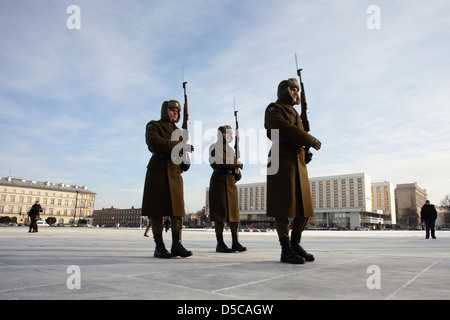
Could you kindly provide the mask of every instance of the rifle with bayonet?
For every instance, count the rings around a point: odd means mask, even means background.
[[[235,124],[236,128],[235,129],[235,143],[234,147],[235,153],[235,157],[237,164],[240,157],[239,142],[239,127],[237,115],[238,111],[236,111],[235,99],[234,101],[234,108]],[[241,171],[240,173],[240,168],[235,168],[234,171],[235,178],[236,182],[240,180],[242,176]]]
[[[310,132],[310,127],[308,117],[308,111],[305,93],[304,85],[302,81],[301,72],[303,69],[298,68],[297,56],[295,53],[295,60],[296,64],[297,74],[299,78],[300,88],[301,113],[300,117],[302,121],[303,127],[306,132]],[[312,159],[312,154],[309,150],[309,148],[305,148],[305,163],[308,164]]]
[[[308,111],[305,93],[303,81],[302,83],[301,71],[304,69],[299,69],[298,66],[297,60],[297,56],[295,53],[295,57],[297,72],[297,74],[299,78],[300,85],[300,89],[301,109],[301,114],[300,116],[302,120],[303,126],[305,131],[308,132],[310,131],[310,127],[308,117]]]
[[[182,157],[182,161],[180,165],[182,171],[187,171],[190,167],[190,162],[191,164],[190,158],[188,152],[192,152],[194,147],[188,144],[187,144],[189,136],[188,131],[188,123],[189,119],[188,104],[186,88],[187,83],[184,79],[184,69],[182,69],[182,84],[184,91],[184,96],[183,119],[182,125],[183,133],[183,139],[182,144],[183,142]]]

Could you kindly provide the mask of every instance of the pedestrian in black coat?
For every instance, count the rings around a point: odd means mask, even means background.
[[[422,208],[421,211],[421,220],[422,224],[425,223],[426,229],[426,239],[429,239],[430,233],[431,230],[431,235],[433,239],[436,239],[435,234],[435,222],[437,218],[437,212],[434,205],[430,204],[430,200],[426,200],[426,202]]]
[[[38,232],[37,222],[38,218],[39,220],[40,212],[44,211],[40,205],[39,200],[35,202],[35,203],[32,207],[28,214],[28,215],[30,218],[29,232]]]

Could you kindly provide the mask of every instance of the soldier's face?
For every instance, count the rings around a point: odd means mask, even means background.
[[[169,115],[170,119],[172,122],[176,122],[178,120],[179,116],[179,114],[178,109],[174,108],[170,108],[169,111]]]
[[[233,136],[232,132],[227,130],[226,134],[225,135],[226,142],[228,143],[232,141],[233,141]]]
[[[295,87],[289,87],[290,92],[294,100],[294,103],[296,103],[298,99],[298,89]]]

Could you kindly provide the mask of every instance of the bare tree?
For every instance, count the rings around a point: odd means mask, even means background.
[[[450,223],[450,195],[446,195],[444,199],[441,201],[440,205],[441,209],[443,209],[444,218],[443,221],[445,223]]]
[[[448,212],[450,212],[450,193],[448,196],[447,194],[443,200],[442,200],[440,204],[441,208],[445,209]]]

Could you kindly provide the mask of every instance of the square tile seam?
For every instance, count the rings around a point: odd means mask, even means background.
[[[446,258],[449,254],[447,253],[439,259],[435,261],[428,266],[420,272],[415,276],[408,281],[393,292],[388,296],[384,299],[387,300],[389,300],[395,296],[398,292],[405,288],[406,288],[416,280],[424,274],[426,273],[433,268],[433,267]]]

